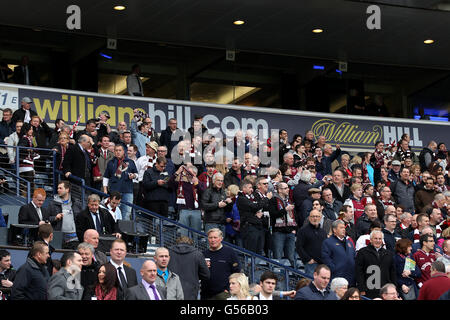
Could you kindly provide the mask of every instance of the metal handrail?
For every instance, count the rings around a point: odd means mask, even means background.
[[[28,204],[31,200],[31,186],[30,182],[23,178],[3,168],[0,168],[0,170],[9,174],[14,177],[18,180],[21,180],[25,182],[27,186],[27,202]],[[17,197],[19,194],[19,189],[20,191],[19,184],[18,182],[17,185],[17,192],[16,190]]]

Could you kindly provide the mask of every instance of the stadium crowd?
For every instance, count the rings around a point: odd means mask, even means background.
[[[262,141],[250,130],[236,133],[231,139],[212,136],[203,124],[201,115],[196,115],[191,128],[185,131],[178,128],[176,118],[169,119],[168,128],[155,133],[150,116],[136,110],[131,123],[120,122],[114,131],[108,123],[109,114],[103,111],[98,118],[88,120],[83,131],[67,125],[59,118],[52,129],[32,108],[32,99],[24,97],[17,112],[4,108],[0,131],[0,145],[23,146],[17,156],[11,147],[2,156],[2,167],[12,169],[19,157],[19,174],[33,185],[36,164],[40,161],[40,152],[32,147],[52,149],[56,151],[56,168],[62,172],[57,191],[47,207],[42,207],[47,195],[43,189],[35,188],[31,202],[20,209],[19,223],[40,225],[41,240],[34,243],[26,263],[16,273],[11,271],[9,255],[2,251],[0,269],[3,288],[10,288],[9,299],[127,299],[132,300],[197,299],[199,290],[201,299],[276,299],[288,296],[300,300],[349,300],[361,298],[417,300],[447,298],[450,287],[450,205],[449,154],[444,143],[429,142],[417,156],[409,147],[410,137],[405,133],[399,142],[386,145],[381,141],[376,142],[373,152],[353,155],[337,146],[333,149],[324,136],[315,137],[313,132],[297,133],[289,140],[287,131],[282,129]],[[126,247],[117,226],[117,220],[133,220],[131,207],[122,202],[133,203],[208,235],[209,249],[201,253],[194,247],[186,231],[181,231],[178,246],[158,249],[153,260],[146,261],[141,268],[142,283],[137,283],[136,272],[125,263]],[[222,239],[272,259],[288,259],[293,267],[298,267],[297,258],[301,260],[305,272],[315,280],[300,283],[297,291],[275,292],[277,276],[266,272],[252,291],[234,251],[222,245]],[[64,232],[64,248],[74,250],[62,255],[60,271],[54,271],[48,245],[53,230]],[[80,182],[73,177],[83,178],[87,185],[110,195],[103,200],[94,193],[89,195],[86,208],[80,202]],[[99,235],[112,234],[117,237],[110,250],[110,262],[96,250]],[[68,289],[66,282],[81,273],[81,285]],[[267,162],[262,154],[270,155],[271,162]],[[0,184],[8,184],[4,177],[0,177]],[[88,240],[92,234],[97,238],[97,242]]]

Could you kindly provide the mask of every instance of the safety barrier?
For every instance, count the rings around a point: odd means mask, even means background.
[[[31,183],[23,178],[11,172],[6,170],[7,169],[0,168],[0,172],[5,178],[6,182],[3,186],[3,195],[6,197],[11,197],[11,201],[17,199],[11,195],[16,195],[16,197],[21,197],[21,190],[24,190],[26,193],[26,197],[23,197],[26,199],[26,203],[29,203],[31,200]]]

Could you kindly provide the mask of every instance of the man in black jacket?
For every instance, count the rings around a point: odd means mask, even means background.
[[[117,225],[112,216],[107,210],[99,207],[100,200],[99,196],[95,194],[91,194],[88,198],[88,208],[83,211],[79,213],[75,219],[76,228],[76,232],[79,240],[79,242],[83,242],[84,232],[89,229],[95,229],[101,235],[115,235],[118,239],[122,236],[118,233],[118,229]]]
[[[320,227],[320,222],[322,218],[322,213],[316,209],[312,209],[308,218],[309,223],[300,228],[297,233],[296,248],[297,252],[305,267],[305,273],[312,276],[317,265],[322,263],[321,258],[322,243],[327,238],[327,234],[324,229]]]
[[[225,188],[228,188],[228,186],[233,184],[239,186],[244,179],[245,177],[245,170],[242,169],[242,165],[240,159],[236,157],[236,158],[233,159],[232,165],[230,169],[225,175],[224,180]]]
[[[49,278],[49,274],[45,265],[46,262],[49,257],[49,249],[47,245],[40,241],[36,241],[30,251],[29,257],[27,258],[26,263],[19,268],[11,292],[11,300],[47,300],[47,282]]]
[[[160,145],[163,145],[167,147],[168,151],[166,156],[167,158],[171,158],[172,149],[181,141],[183,140],[183,131],[178,128],[177,127],[177,120],[174,118],[172,118],[168,120],[168,127],[164,130],[161,132],[160,141]]]
[[[170,198],[170,194],[169,181],[170,177],[165,169],[167,162],[166,157],[158,157],[155,164],[151,167],[146,170],[144,174],[143,180],[144,200],[144,207],[149,210],[156,213],[166,217],[168,216],[168,203]]]
[[[11,262],[11,254],[6,250],[0,248],[0,290],[5,298],[8,299],[12,287],[15,280],[16,274],[16,270],[12,267]]]
[[[381,287],[388,283],[397,283],[394,259],[393,253],[383,248],[383,233],[378,230],[374,230],[370,235],[370,245],[359,250],[356,256],[355,265],[355,275],[357,286],[361,293],[369,298],[373,299],[379,296],[379,292]]]
[[[209,188],[204,191],[201,200],[201,207],[204,211],[204,218],[205,230],[206,234],[210,229],[219,228],[225,234],[225,227],[226,217],[225,212],[231,211],[233,204],[231,199],[227,196],[225,191],[223,188],[224,178],[221,173],[217,173],[212,177],[213,185]]]
[[[34,190],[33,195],[32,201],[28,204],[22,206],[19,211],[18,218],[18,224],[40,225],[45,223],[49,221],[49,211],[45,208],[41,208],[46,198],[46,194],[45,189],[39,188]]]
[[[100,267],[100,263],[94,260],[94,256],[95,250],[91,244],[83,242],[78,245],[77,250],[80,255],[82,259],[82,267],[80,277],[80,284],[84,289],[83,296],[83,300],[90,299],[89,294],[93,291],[95,284],[97,280],[98,271]]]
[[[252,193],[253,191],[253,187],[251,182],[244,180],[241,184],[240,191],[236,200],[236,206],[239,211],[241,220],[240,225],[241,236],[242,236],[245,249],[261,254],[263,249],[264,239],[263,223],[262,219],[263,215],[262,209],[264,205],[261,203],[256,202]]]
[[[19,119],[20,120],[24,121],[24,123],[30,123],[31,119],[31,117],[37,115],[36,111],[32,110],[31,109],[31,104],[33,103],[32,99],[28,97],[24,97],[21,101],[21,107],[13,113],[12,122],[16,123]]]
[[[350,189],[344,182],[344,171],[340,169],[336,169],[333,173],[332,179],[332,183],[329,186],[329,187],[333,194],[333,198],[343,203],[345,202],[345,200],[349,198],[351,194]]]
[[[90,138],[86,135],[81,135],[78,139],[78,143],[72,147],[68,148],[64,158],[63,165],[63,171],[65,176],[70,179],[70,174],[78,177],[84,179],[87,186],[91,186],[92,168],[93,166],[89,155],[86,150],[89,148]],[[77,186],[74,191],[78,191],[81,195],[81,187],[77,187],[81,184],[77,180],[73,180],[74,182],[73,187]]]
[[[273,196],[272,192],[268,192],[268,179],[262,176],[256,179],[255,184],[256,188],[253,194],[256,202],[260,203],[262,206],[263,215],[262,219],[263,231],[263,235],[264,243],[263,248],[266,256],[269,256],[269,252],[268,252],[271,247],[270,220],[270,215],[269,210],[270,206],[269,202]]]

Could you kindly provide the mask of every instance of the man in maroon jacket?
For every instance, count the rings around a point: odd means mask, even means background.
[[[431,278],[425,282],[423,286],[420,290],[418,300],[438,300],[441,295],[450,290],[450,278],[448,278],[445,272],[445,266],[443,262],[439,261],[436,261],[431,264]]]
[[[426,281],[430,279],[431,275],[431,264],[437,259],[436,255],[434,251],[434,246],[435,242],[433,236],[429,234],[421,234],[419,242],[420,240],[421,249],[417,250],[417,251],[413,256],[421,272],[421,277],[416,279],[419,289],[421,288]]]

